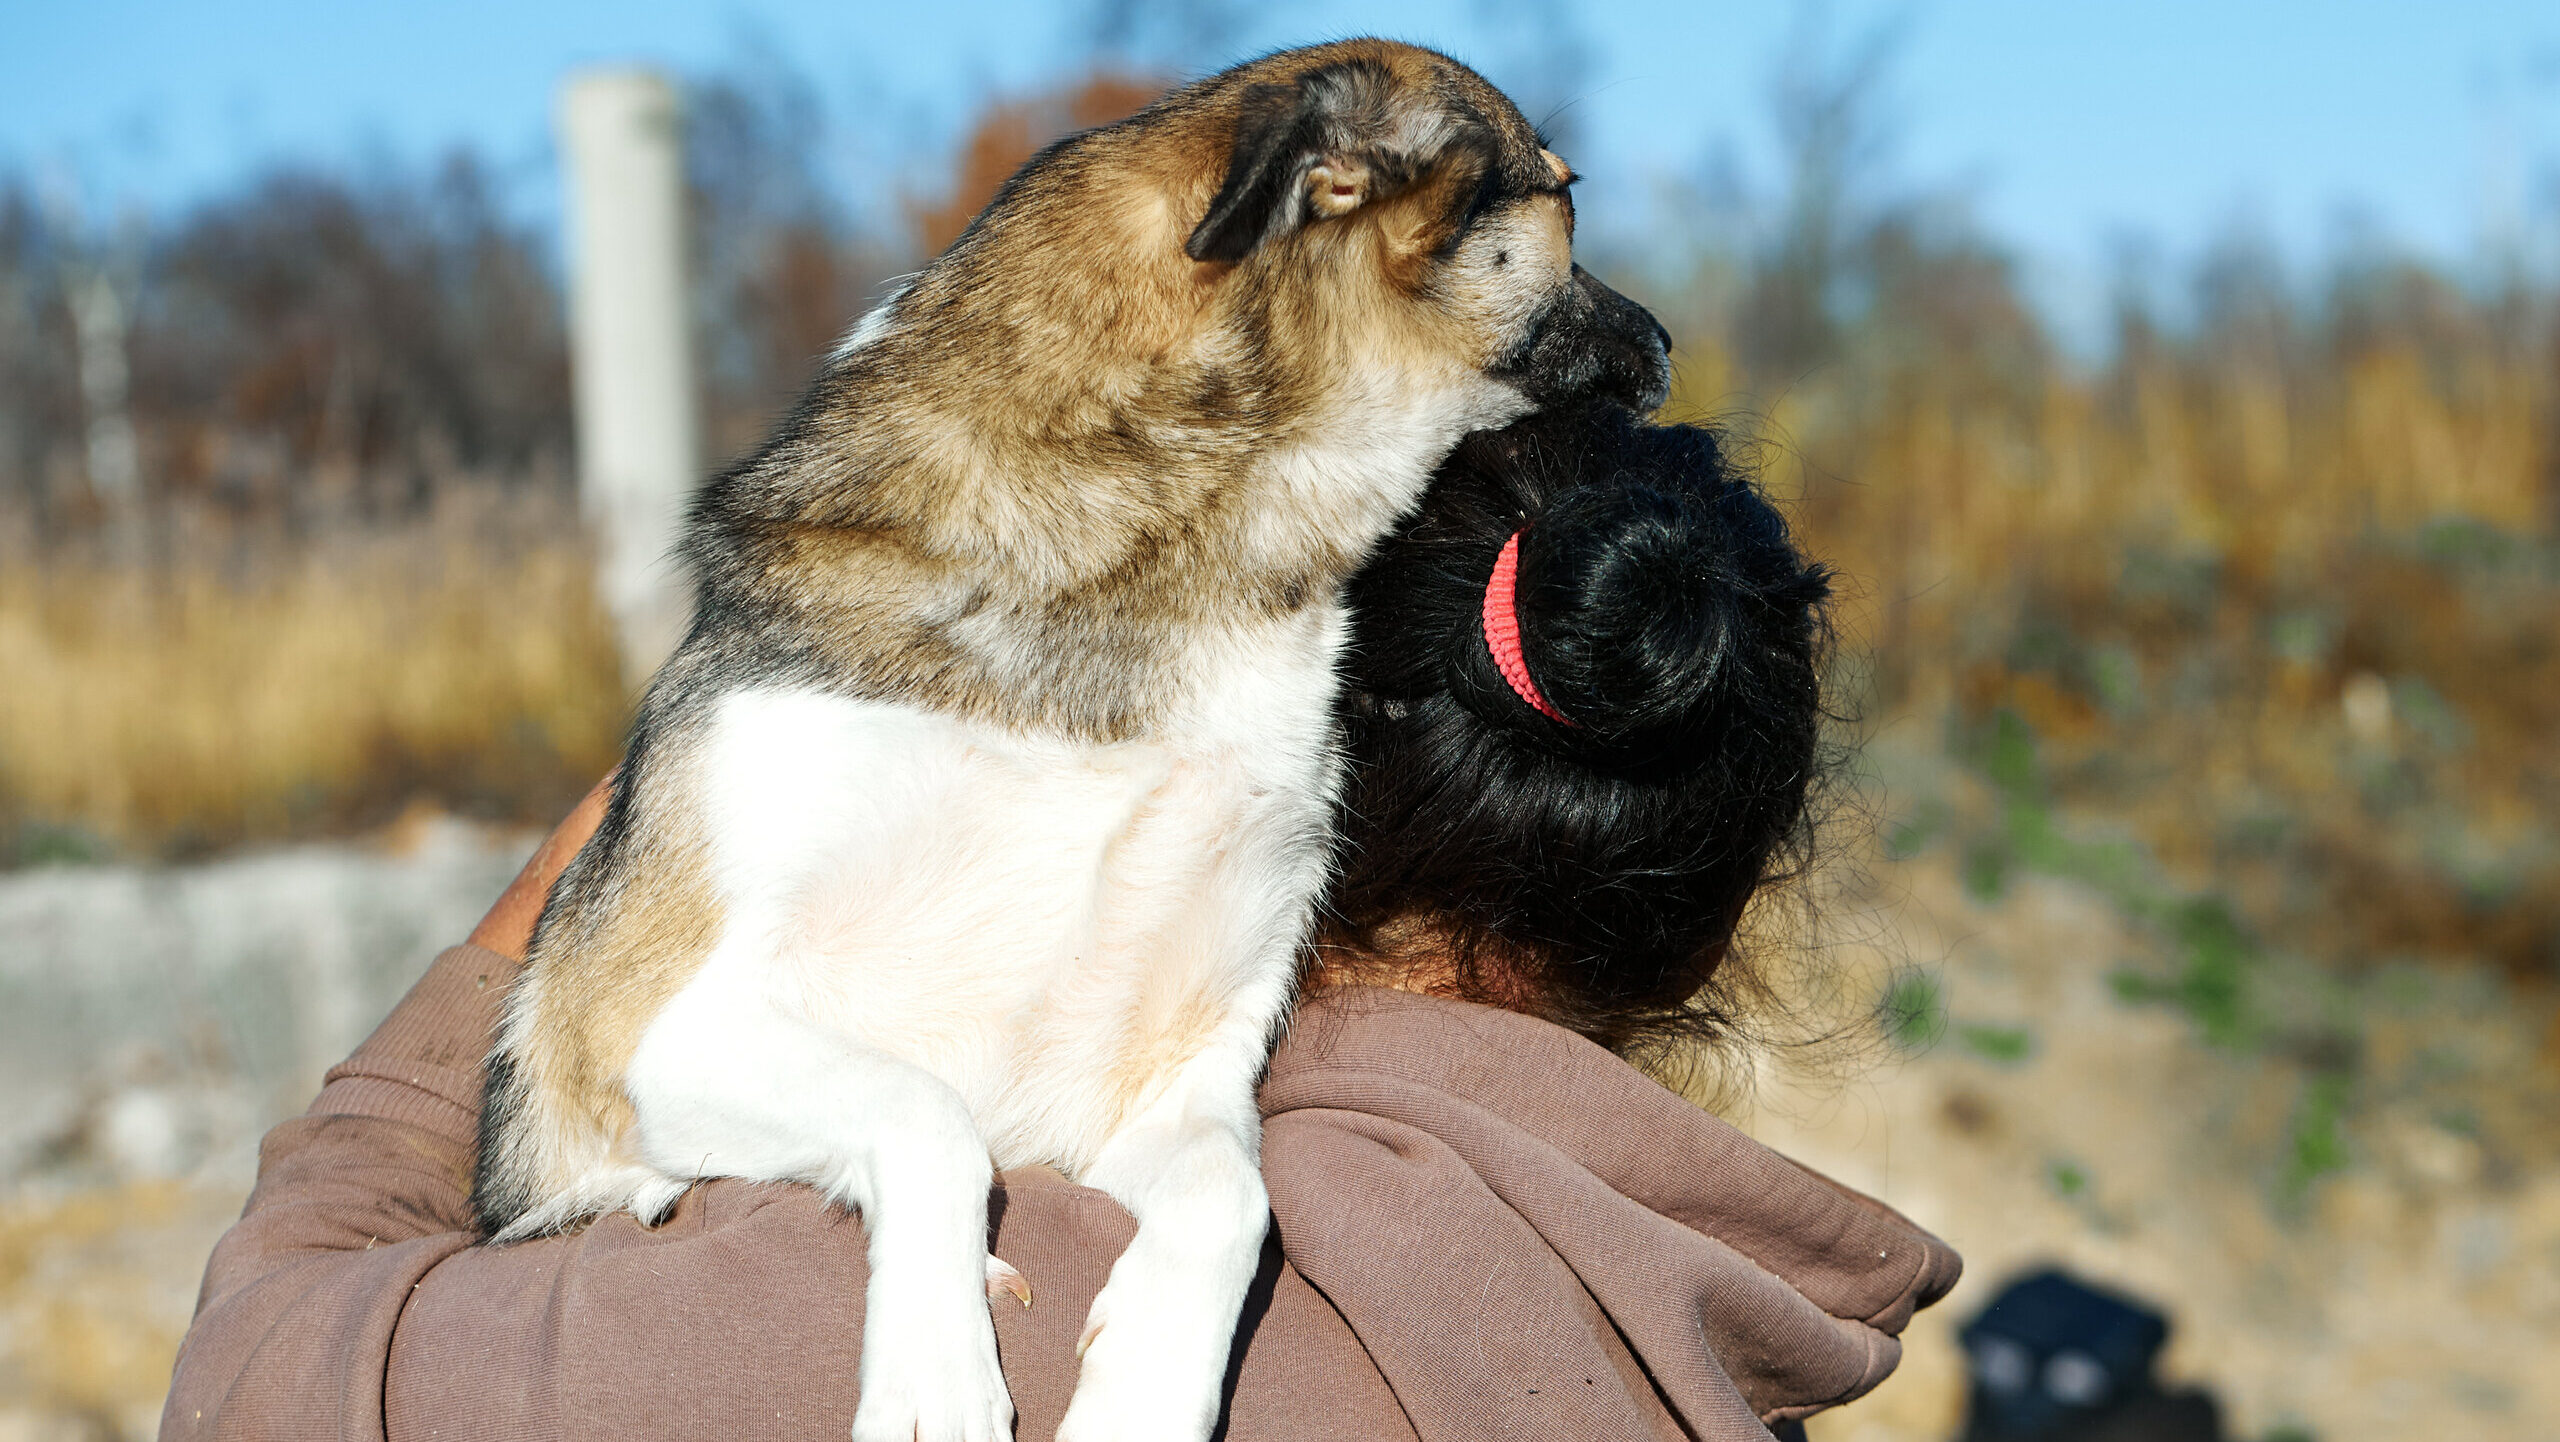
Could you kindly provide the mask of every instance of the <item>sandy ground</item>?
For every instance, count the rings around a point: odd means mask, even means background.
[[[2099,898],[2069,882],[2028,881],[1990,908],[1972,902],[1944,860],[1904,867],[1887,880],[1907,889],[1893,915],[1910,958],[1936,961],[1950,1026],[1935,1046],[1846,1083],[1768,1075],[1745,1121],[1757,1135],[1813,1166],[1886,1199],[1960,1248],[1968,1276],[1949,1302],[1916,1321],[1902,1370],[1869,1398],[1815,1422],[1821,1442],[1895,1442],[1952,1436],[1961,1415],[1966,1374],[1953,1334],[2007,1280],[2048,1262],[2147,1299],[2173,1318],[2165,1375],[2214,1390],[2235,1438],[2309,1434],[2328,1442],[2374,1442],[2431,1435],[2538,1442],[2560,1437],[2560,1167],[2530,1114],[2482,1123],[2443,1106],[2443,1095],[2478,1088],[2514,1110],[2548,1108],[2554,1080],[2541,1044],[2551,1022],[2488,977],[2437,973],[2400,979],[2388,1014],[2368,1017],[2342,1169],[2291,1191],[2285,1170],[2307,1083],[2291,1058],[2208,1046],[2181,1014],[2118,1001],[2107,976],[2145,945]],[[2031,1035],[2028,1056],[1995,1061],[1958,1040],[1968,1024]],[[2468,1069],[2453,1089],[2406,1075],[2451,1065]]]
[[[2544,1041],[2552,1022],[2492,978],[2438,970],[2389,982],[2367,1010],[2341,1169],[2289,1188],[2285,1166],[2305,1104],[2305,1067],[2278,1048],[2220,1049],[2175,1009],[2120,1001],[2107,977],[2153,943],[2076,883],[2027,879],[1990,904],[1967,897],[1951,858],[1930,852],[1879,874],[1873,945],[1846,963],[1859,985],[1882,986],[1886,960],[1929,976],[1944,1017],[1863,1070],[1768,1065],[1736,1119],[1798,1158],[1891,1201],[1965,1252],[1967,1283],[1914,1327],[1904,1368],[1872,1397],[1814,1423],[1822,1442],[1936,1441],[1954,1433],[1964,1368],[1951,1334],[2009,1276],[2050,1261],[2148,1298],[2175,1318],[2168,1372],[2215,1389],[2238,1438],[2293,1434],[2361,1442],[2454,1432],[2483,1442],[2560,1440],[2560,1169],[2547,1131],[2560,1093]],[[92,909],[107,892],[249,915],[337,896],[370,920],[331,941],[344,965],[320,986],[321,1019],[250,1008],[228,1057],[264,1057],[265,1074],[224,1078],[219,1007],[183,1024],[69,1048],[88,1060],[53,1080],[52,1123],[12,1142],[0,1204],[0,1442],[149,1437],[172,1352],[190,1311],[205,1252],[239,1207],[257,1128],[305,1095],[316,1058],[339,1053],[446,936],[459,935],[528,842],[455,831],[387,850],[236,863],[227,886],[65,873]],[[243,987],[272,998],[327,968],[250,926],[238,957],[202,950],[207,924],[184,913],[153,923],[198,938],[187,972],[204,997]],[[13,940],[0,980],[15,988],[70,959],[71,934],[118,934],[107,911],[77,925],[39,908],[25,875],[0,880],[0,915],[53,917],[52,954]],[[114,1015],[118,982],[94,978],[89,1000],[52,1015]],[[128,955],[91,966],[142,977],[149,958]],[[386,953],[359,963],[347,935],[369,936]],[[140,1006],[134,1016],[186,1019],[191,1008]]]

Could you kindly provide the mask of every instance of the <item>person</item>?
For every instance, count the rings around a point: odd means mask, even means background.
[[[1819,679],[1827,582],[1709,432],[1602,412],[1541,418],[1463,442],[1416,516],[1354,582],[1342,712],[1348,759],[1341,872],[1309,963],[1304,999],[1260,1090],[1273,1229],[1230,1362],[1223,1435],[1231,1439],[1746,1438],[1865,1393],[1894,1367],[1905,1321],[1954,1285],[1955,1254],[1895,1212],[1764,1149],[1629,1063],[1725,1038],[1753,986],[1733,934],[1746,901],[1800,857],[1823,720]],[[654,1229],[614,1215],[573,1234],[503,1247],[474,1245],[468,1199],[481,1056],[547,886],[597,820],[599,792],[554,833],[464,946],[446,952],[301,1115],[270,1132],[245,1214],[214,1250],[164,1413],[162,1437],[841,1437],[852,1415],[865,1274],[861,1226],[805,1188],[707,1180]],[[1078,1330],[1133,1224],[1107,1197],[1035,1168],[998,1178],[991,1245],[1032,1283],[1031,1301],[992,1303],[1020,1439],[1052,1437],[1075,1381]]]

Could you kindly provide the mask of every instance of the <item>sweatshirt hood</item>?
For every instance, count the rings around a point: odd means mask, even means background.
[[[1951,1248],[1887,1207],[1786,1160],[1594,1044],[1550,1023],[1491,1008],[1377,988],[1346,987],[1309,998],[1274,1057],[1262,1093],[1264,1163],[1279,1241],[1293,1268],[1325,1294],[1357,1333],[1424,1442],[1487,1438],[1766,1438],[1765,1425],[1862,1396],[1893,1370],[1911,1313],[1944,1297],[1961,1271]]]

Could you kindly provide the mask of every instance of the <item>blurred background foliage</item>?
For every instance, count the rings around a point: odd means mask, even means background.
[[[1814,546],[1848,575],[1857,709],[1873,726],[1929,730],[1958,762],[2033,747],[2033,780],[1990,769],[2009,819],[1966,844],[1985,887],[2011,867],[2096,865],[2053,847],[2047,808],[2088,812],[2166,878],[2228,894],[2253,927],[2335,959],[2435,951],[2491,956],[2524,977],[2560,972],[2560,670],[2551,618],[2560,612],[2560,301],[2549,270],[2495,255],[2460,270],[2352,243],[2311,273],[2236,233],[2182,275],[2128,260],[2104,343],[2066,348],[2023,296],[2018,263],[1949,199],[1898,185],[1877,94],[1892,36],[1805,42],[1770,86],[1789,171],[1768,193],[1671,195],[1662,211],[1695,221],[1617,238],[1590,261],[1659,312],[1679,340],[1676,416],[1724,424],[1754,452]],[[579,572],[560,279],[547,236],[505,209],[479,157],[351,174],[279,168],[171,217],[90,225],[25,176],[0,176],[0,557],[0,837],[15,855],[166,854],[361,827],[422,798],[475,815],[538,822],[613,759],[624,683]],[[1103,5],[1089,74],[985,109],[925,193],[842,195],[821,171],[825,118],[808,80],[770,55],[689,82],[687,139],[708,461],[747,448],[885,279],[938,250],[1039,143],[1143,104],[1172,55],[1215,45],[1233,16]],[[1528,84],[1567,93],[1585,60],[1554,40]]]
[[[1851,705],[1874,728],[1925,730],[1994,797],[1969,821],[1932,796],[1899,822],[1906,846],[1952,825],[1978,888],[2033,867],[2226,899],[2234,926],[2336,962],[2430,952],[2492,958],[2522,979],[2560,974],[2560,669],[2551,617],[2560,613],[2560,291],[2521,256],[2487,256],[2459,271],[2366,243],[2308,273],[2237,232],[2180,275],[2128,258],[2103,343],[2066,348],[2024,296],[2017,262],[1954,201],[1898,182],[1881,94],[1894,34],[1838,39],[1808,29],[1769,87],[1787,170],[1775,187],[1665,197],[1691,224],[1617,233],[1590,262],[1655,308],[1680,341],[1674,415],[1729,428],[1847,578]],[[0,657],[0,846],[21,859],[174,854],[365,827],[418,802],[528,823],[553,814],[614,758],[626,685],[586,586],[571,480],[562,284],[547,236],[503,206],[484,160],[464,153],[356,174],[280,167],[174,216],[93,225],[23,175],[0,176]],[[1144,104],[1178,56],[1214,51],[1237,21],[1219,8],[1098,5],[1086,74],[985,108],[923,193],[845,195],[824,176],[825,114],[807,78],[771,54],[689,81],[685,110],[708,461],[746,449],[887,278],[939,250],[1039,144]],[[1568,97],[1588,63],[1558,11],[1529,5],[1516,88]],[[2057,814],[2082,815],[2111,848],[2061,842]]]

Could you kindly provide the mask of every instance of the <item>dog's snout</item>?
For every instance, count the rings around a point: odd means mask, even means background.
[[[1648,310],[1575,265],[1571,279],[1515,352],[1494,370],[1519,385],[1540,408],[1599,400],[1616,402],[1643,414],[1655,410],[1668,398],[1670,334]]]
[[[1649,310],[1575,266],[1577,281],[1594,295],[1598,317],[1596,328],[1602,335],[1604,345],[1622,347],[1626,354],[1610,379],[1619,383],[1617,390],[1604,393],[1603,398],[1622,402],[1645,414],[1657,408],[1668,398],[1670,333]]]

